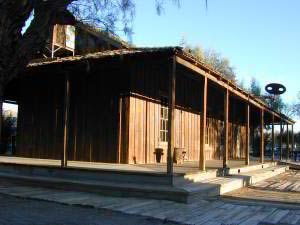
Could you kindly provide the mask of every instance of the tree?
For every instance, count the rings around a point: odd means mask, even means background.
[[[261,97],[261,87],[258,81],[254,78],[251,79],[250,88],[250,93],[258,97]]]
[[[1,154],[5,153],[8,149],[9,141],[11,144],[12,140],[11,141],[12,137],[14,134],[15,136],[17,124],[17,118],[10,113],[8,114],[3,115],[3,125],[2,138],[3,140],[2,147],[0,150]],[[11,151],[13,148],[12,146],[12,148]]]
[[[297,98],[296,102],[290,105],[289,110],[290,111],[292,115],[294,115],[298,117],[300,117],[300,92],[298,92]]]
[[[287,111],[287,106],[283,101],[282,97],[280,96],[274,96],[269,94],[263,95],[262,92],[261,87],[258,81],[254,78],[252,78],[251,81],[250,86],[250,90],[249,88],[250,93],[258,97],[263,101],[271,108],[276,111],[280,112],[284,112]]]
[[[37,52],[43,48],[49,35],[54,23],[75,23],[75,18],[85,22],[89,22],[97,26],[105,27],[109,30],[115,30],[118,21],[122,20],[125,32],[130,32],[130,22],[134,14],[134,4],[133,0],[44,0],[0,0],[0,89],[0,98],[2,98],[5,85],[15,77],[18,73],[24,69]],[[23,34],[22,30],[25,24],[31,16],[32,18],[31,23]]]
[[[122,31],[130,35],[131,31],[131,22],[135,13],[135,0],[0,0],[0,91],[0,115],[2,115],[3,95],[6,84],[16,77],[27,65],[37,52],[41,50],[45,45],[54,23],[65,24],[70,24],[75,23],[75,19],[95,26],[104,28],[112,32],[118,29],[118,23],[123,25]],[[164,0],[153,0],[156,4],[156,8],[158,13],[162,10]],[[30,17],[31,21],[25,32],[23,28]],[[0,138],[1,136],[2,119],[0,116]],[[173,0],[174,3],[178,3],[180,0]]]
[[[189,52],[200,61],[208,65],[213,69],[219,72],[227,78],[234,82],[236,82],[236,75],[234,71],[234,69],[230,64],[230,63],[229,59],[223,57],[216,51],[212,49],[205,50],[199,46],[193,47],[189,46],[184,42],[182,41],[181,45],[183,46],[184,50]]]
[[[271,95],[267,95],[265,99],[265,100],[269,107],[276,111],[281,112],[287,115],[288,115],[287,105],[283,102],[283,100],[281,96],[275,96],[275,97]]]

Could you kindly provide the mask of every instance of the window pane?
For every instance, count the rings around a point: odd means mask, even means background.
[[[160,141],[165,142],[167,141],[168,125],[168,107],[163,105],[161,105],[160,114]]]

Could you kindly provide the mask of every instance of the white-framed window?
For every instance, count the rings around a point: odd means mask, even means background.
[[[168,107],[165,105],[161,105],[160,114],[160,141],[163,142],[168,142]]]
[[[159,138],[160,142],[168,142],[168,127],[169,113],[168,102],[168,98],[166,97],[161,97],[160,115],[160,121],[159,134]]]

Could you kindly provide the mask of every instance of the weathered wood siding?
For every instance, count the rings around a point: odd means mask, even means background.
[[[76,26],[76,36],[75,46],[76,54],[78,55],[82,55],[90,53],[108,50],[114,50],[120,48],[122,48],[118,46],[122,44],[116,45],[112,44],[112,40],[110,40],[109,36],[103,32],[103,35],[100,30],[98,34],[95,30],[94,33],[96,34],[92,34],[79,26]],[[93,29],[91,28],[86,28],[89,29]]]
[[[131,89],[133,93],[129,100],[130,104],[129,108],[128,163],[151,163],[155,162],[155,148],[161,147],[165,149],[162,161],[166,163],[167,151],[167,144],[160,141],[160,112],[162,95],[167,97],[168,89],[168,70],[167,63],[159,68],[157,64],[150,64],[145,63],[134,65],[131,76]],[[176,88],[175,130],[175,147],[180,147],[185,148],[186,154],[186,159],[192,161],[199,160],[200,142],[200,137],[201,89],[203,85],[201,78],[197,78],[192,72],[180,67],[177,69]],[[208,111],[208,142],[205,147],[206,159],[222,159],[223,153],[223,92],[210,85],[209,88],[208,98],[209,102]],[[240,118],[243,118],[241,110],[243,106],[239,106],[239,102],[232,99],[230,107],[229,136],[229,159],[240,159],[245,157],[246,140],[245,135],[245,125]]]
[[[164,154],[162,162],[166,162],[167,144],[160,142],[159,130],[160,122],[160,110],[161,104],[134,97],[130,97],[129,135],[129,163],[155,163],[155,156],[154,152],[156,148],[160,147],[164,148]],[[200,114],[198,114],[182,110],[177,108],[175,111],[175,147],[180,147],[185,148],[187,160],[192,161],[199,160],[200,142]],[[206,146],[206,153],[205,155],[207,160],[214,159],[222,159],[223,153],[223,142],[222,138],[223,126],[223,121],[213,118],[208,118],[208,123],[209,127],[208,131],[209,139],[208,137],[209,142]],[[246,135],[245,137],[246,127],[243,125],[229,123],[229,159],[242,159],[245,157],[246,145]]]
[[[119,163],[155,163],[155,148],[160,147],[165,149],[162,162],[166,162],[167,152],[167,143],[160,140],[160,112],[162,103],[168,95],[168,79],[170,66],[170,61],[165,58],[156,57],[152,58],[132,58],[125,60],[121,57],[117,60],[103,60],[101,65],[91,62],[78,65],[79,70],[73,67],[70,76],[70,122],[68,142],[68,160]],[[18,95],[19,109],[17,155],[28,157],[61,159],[63,139],[64,74],[58,75],[59,67],[48,71],[24,78],[20,86]],[[178,65],[176,81],[175,136],[175,147],[185,148],[187,160],[199,160],[200,140],[201,89],[203,85],[202,77]],[[208,131],[209,141],[206,145],[206,159],[221,159],[223,154],[223,91],[208,83]],[[230,96],[229,139],[229,158],[237,159],[245,156],[246,141],[245,136],[244,105]]]
[[[191,161],[195,161],[199,160],[200,146],[200,114],[193,113],[178,109],[176,109],[175,112],[175,147],[181,147],[185,149],[186,153],[186,160]]]
[[[130,88],[132,94],[130,98],[129,121],[129,130],[128,163],[151,163],[155,162],[155,148],[159,147],[164,148],[164,153],[162,161],[166,163],[167,151],[167,143],[160,140],[160,119],[161,101],[168,96],[168,81],[170,61],[156,59],[154,63],[150,61],[132,65],[130,71],[131,71],[130,78],[131,83]],[[178,70],[176,85],[176,99],[175,122],[175,147],[184,147],[187,153],[186,156],[188,160],[198,160],[199,156],[200,138],[200,97],[200,92],[198,90],[200,86],[200,80],[190,79],[191,74],[189,74],[180,66]]]
[[[119,110],[121,86],[125,85],[124,76],[118,66],[110,66],[103,66],[96,70],[92,70],[85,76],[79,75],[71,77],[71,86],[70,90],[71,94],[70,109],[70,122],[68,146],[68,159],[82,161],[115,163],[119,161],[119,156],[118,151],[120,108]]]
[[[90,64],[90,68],[84,70],[80,69],[70,75],[70,112],[69,133],[67,147],[68,150],[67,155],[68,160],[72,160],[98,162],[119,162],[118,147],[119,123],[120,117],[119,110],[121,92],[125,90],[128,85],[125,74],[120,72],[119,61],[116,65],[105,62],[102,66],[94,67]],[[50,68],[44,75],[40,73],[25,77],[18,83],[22,84],[16,87],[19,89],[17,100],[19,104],[18,121],[17,146],[17,155],[25,157],[56,159],[61,159],[63,148],[64,105],[65,73],[58,74],[59,69],[55,74]]]
[[[19,105],[18,112],[17,143],[16,156],[55,159],[60,159],[63,146],[63,102],[64,80],[63,76],[56,76],[42,75],[39,77],[30,77],[22,79],[22,84],[18,88],[19,93],[18,98]]]
[[[129,163],[155,163],[155,153],[154,155],[155,148],[159,147],[164,148],[164,154],[162,162],[166,162],[167,153],[167,147],[166,143],[160,141],[160,114],[161,104],[141,99],[134,97],[130,97],[129,141]],[[199,159],[200,140],[200,115],[182,110],[176,108],[175,113],[175,147],[181,147],[185,148],[187,160],[193,161]]]

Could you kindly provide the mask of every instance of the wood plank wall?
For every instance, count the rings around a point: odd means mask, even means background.
[[[126,86],[125,78],[118,68],[112,64],[103,64],[109,66],[97,67],[98,70],[79,70],[71,74],[70,79],[70,91],[71,95],[70,104],[70,122],[68,144],[68,160],[72,160],[98,162],[118,162],[118,156],[119,106],[121,87],[122,85]],[[39,73],[32,76],[28,76],[21,81],[18,99],[19,104],[17,142],[17,156],[38,158],[57,159],[61,159],[63,144],[63,130],[64,82],[64,74],[58,74],[59,68],[53,68],[43,74]]]
[[[155,162],[155,148],[162,147],[164,150],[164,155],[162,161],[166,163],[167,149],[167,144],[160,142],[160,133],[159,135],[160,122],[161,95],[167,93],[167,69],[166,64],[159,68],[157,64],[148,64],[145,62],[141,65],[135,65],[131,71],[131,89],[134,93],[129,99],[129,128],[128,163],[151,163]],[[200,121],[201,93],[199,90],[203,85],[201,79],[196,79],[192,71],[188,71],[178,66],[176,88],[175,132],[175,147],[180,147],[185,148],[187,160],[192,161],[199,160],[200,142]],[[221,102],[223,98],[217,95],[212,87],[210,87],[209,97],[210,111],[208,121],[209,127],[209,143],[206,147],[206,159],[221,159],[223,150],[222,145],[222,106]],[[233,113],[229,126],[229,157],[233,159],[239,159],[245,157],[245,137],[241,137],[245,131],[243,123],[235,124],[235,119],[240,113]],[[236,102],[233,100],[231,110],[236,112]]]
[[[74,160],[98,162],[143,163],[155,163],[154,151],[156,147],[168,148],[166,143],[160,143],[159,135],[160,111],[162,96],[167,96],[168,90],[168,61],[156,57],[155,59],[124,61],[115,64],[108,62],[104,62],[102,67],[97,64],[97,70],[87,70],[79,71],[71,76],[70,126],[68,148],[68,160]],[[19,107],[17,156],[60,159],[63,145],[63,113],[64,77],[49,71],[49,75],[40,75],[25,78],[19,91]],[[198,160],[200,143],[200,117],[202,80],[192,72],[178,65],[176,88],[175,133],[175,147],[185,147],[187,160]],[[217,95],[216,89],[209,85],[208,102],[209,143],[207,146],[206,159],[222,159],[222,132],[223,128],[222,115],[222,104],[223,98]],[[230,104],[229,139],[229,158],[243,158],[245,154],[245,125],[240,118],[242,105],[238,101],[232,100]],[[166,162],[166,150],[162,161]]]
[[[160,110],[161,104],[135,97],[130,97],[129,135],[129,163],[155,163],[155,156],[154,152],[156,148],[160,147],[164,149],[164,154],[162,162],[166,162],[166,157],[167,147],[166,143],[160,142],[159,132],[160,120]],[[177,108],[175,111],[175,147],[180,147],[185,148],[186,154],[186,160],[191,161],[195,161],[199,160],[200,142],[200,114],[190,112]],[[214,118],[208,118],[209,130],[209,143],[206,147],[206,159],[222,159],[223,152],[222,137],[223,125],[222,121]],[[229,123],[229,159],[242,159],[245,157],[246,145],[246,135],[245,137],[246,128],[244,125]]]
[[[27,78],[22,80],[22,85],[19,86],[19,93],[18,100],[19,104],[18,113],[17,142],[16,156],[39,158],[60,159],[63,146],[63,97],[63,90],[64,78],[61,76],[50,76],[41,74],[41,77]]]
[[[167,152],[167,144],[160,141],[159,128],[160,130],[160,112],[161,104],[134,97],[130,97],[129,141],[129,163],[155,163],[155,153],[154,155],[155,148],[164,148],[164,154],[162,162],[166,162]],[[175,147],[181,147],[185,148],[187,160],[193,161],[199,159],[200,139],[200,115],[179,109],[175,109]]]
[[[68,160],[96,162],[105,162],[114,163],[118,161],[118,136],[119,122],[120,84],[123,81],[115,82],[119,77],[120,73],[118,69],[110,68],[104,68],[106,69],[93,71],[89,74],[85,76],[75,76],[71,77],[70,125],[69,133]]]

